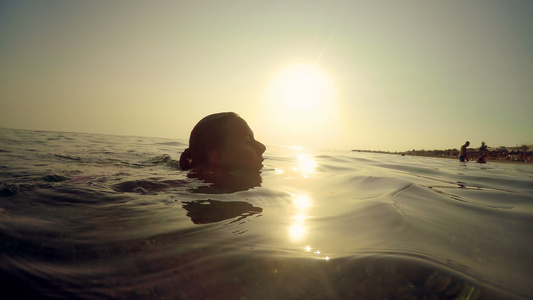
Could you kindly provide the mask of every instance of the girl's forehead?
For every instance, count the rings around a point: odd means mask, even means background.
[[[239,117],[240,118],[235,118],[230,121],[227,128],[228,128],[229,133],[239,134],[250,134],[251,130],[245,120]]]

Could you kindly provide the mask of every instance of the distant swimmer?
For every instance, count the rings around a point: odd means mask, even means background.
[[[468,142],[467,140],[466,143],[461,147],[459,159],[462,162],[469,161],[468,157],[467,156],[467,148],[470,144],[469,140]]]
[[[477,163],[486,163],[486,161],[484,155],[483,155],[479,157],[477,161]]]

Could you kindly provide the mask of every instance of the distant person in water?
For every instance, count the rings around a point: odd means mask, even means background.
[[[484,155],[482,155],[478,158],[477,163],[486,163],[486,159],[485,159]]]
[[[459,160],[462,162],[469,161],[468,157],[467,156],[467,148],[470,144],[469,141],[465,141],[467,142],[462,146],[460,151]]]
[[[189,146],[181,155],[179,164],[182,170],[191,170],[191,177],[195,177],[212,183],[216,186],[228,189],[232,191],[241,190],[260,185],[260,170],[263,166],[263,154],[266,148],[263,144],[255,140],[254,135],[245,120],[235,113],[231,112],[224,112],[206,116],[196,124],[191,133],[189,141]]]

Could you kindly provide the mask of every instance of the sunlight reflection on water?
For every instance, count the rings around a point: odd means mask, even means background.
[[[315,171],[316,167],[317,167],[317,163],[313,156],[305,154],[298,154],[297,158],[298,160],[298,168],[294,169],[296,171],[300,171],[302,176],[302,177],[306,178]]]
[[[304,221],[308,218],[308,211],[312,204],[310,196],[304,195],[296,195],[292,194],[292,203],[294,207],[295,213],[292,217],[292,221],[291,225],[289,229],[289,233],[290,237],[293,242],[299,242],[305,239],[308,231]]]

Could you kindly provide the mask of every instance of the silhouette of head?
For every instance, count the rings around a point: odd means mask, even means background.
[[[252,131],[244,120],[238,114],[231,112],[223,112],[210,115],[205,117],[196,124],[191,133],[189,141],[189,147],[182,154],[180,158],[180,168],[184,170],[207,170],[225,169],[228,170],[247,170],[258,171],[262,168],[263,154],[266,148],[263,144],[255,140]]]
[[[191,170],[188,176],[214,184],[210,186],[197,188],[196,192],[210,193],[226,193],[249,189],[261,184],[260,170],[263,166],[263,154],[266,148],[263,144],[255,140],[253,133],[245,121],[238,114],[231,112],[224,112],[207,116],[198,122],[191,132],[188,148],[180,155],[180,169],[185,170]]]

